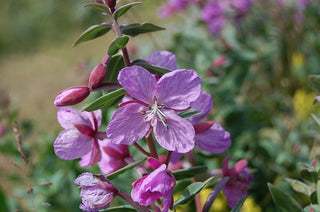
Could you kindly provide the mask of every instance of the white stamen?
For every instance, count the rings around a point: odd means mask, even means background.
[[[151,106],[149,106],[149,110],[147,111],[145,111],[145,115],[144,119],[147,121],[151,121],[152,126],[153,125],[155,124],[157,119],[159,119],[166,129],[168,129],[167,120],[168,118],[165,113],[164,113],[159,109],[162,109],[166,106],[162,105],[158,105],[157,102],[157,100],[155,100],[154,104]]]

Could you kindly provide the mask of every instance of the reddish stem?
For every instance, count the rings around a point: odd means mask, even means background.
[[[157,151],[155,146],[154,141],[152,137],[152,135],[150,135],[147,137],[146,138],[150,151],[151,157],[156,158],[154,159],[159,159],[158,156]]]
[[[134,145],[138,150],[144,154],[149,157],[151,156],[151,154],[143,149],[138,143],[134,143]]]

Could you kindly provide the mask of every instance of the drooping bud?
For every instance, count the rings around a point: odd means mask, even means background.
[[[107,71],[107,66],[103,65],[104,64],[100,64],[96,66],[92,71],[89,78],[89,87],[92,89],[98,88],[103,82],[105,78]]]
[[[59,92],[57,97],[56,97],[54,102],[55,106],[61,107],[62,106],[69,106],[77,104],[84,100],[90,93],[90,91],[88,87],[82,86],[77,86],[79,87],[74,87],[68,88],[64,90]]]
[[[113,13],[115,9],[116,4],[116,0],[105,0],[106,5],[107,4],[111,11]]]

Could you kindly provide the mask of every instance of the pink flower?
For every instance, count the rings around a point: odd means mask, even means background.
[[[216,36],[219,34],[223,27],[225,23],[224,11],[223,6],[220,2],[215,2],[211,1],[206,4],[202,11],[202,20],[206,22],[209,30],[210,31],[212,35]]]
[[[184,10],[193,0],[169,0],[166,4],[161,7],[159,15],[162,18],[166,18],[172,15],[177,12]]]
[[[162,212],[166,212],[170,209],[173,209],[173,190],[175,186],[175,179],[173,175],[165,168],[167,168],[165,164],[162,164],[157,160],[153,158],[148,158],[148,161],[154,170],[154,171],[147,175],[139,179],[133,183],[133,188],[131,192],[131,196],[133,201],[137,202],[141,205],[145,206],[149,205],[156,200],[162,197],[163,199],[163,206]]]
[[[187,110],[190,106],[191,102],[195,101],[198,97],[200,93],[200,79],[195,71],[182,69],[173,71],[162,76],[159,80],[145,69],[139,66],[132,66],[121,70],[118,77],[119,82],[134,100],[125,102],[119,109],[115,111],[107,128],[107,135],[113,143],[130,145],[147,135],[153,130],[156,139],[162,147],[170,151],[176,151],[182,153],[192,150],[194,146],[194,130],[191,123],[177,115],[177,111]]]
[[[77,104],[81,102],[86,98],[88,97],[90,93],[90,89],[87,87],[81,86],[77,86],[79,87],[74,87],[68,88],[64,90],[59,92],[57,97],[55,98],[54,102],[55,106],[61,107],[62,106],[69,106]]]
[[[83,157],[83,162],[82,160],[79,165],[86,166],[92,165],[99,161],[101,157],[101,153],[98,141],[96,135],[98,127],[101,123],[101,112],[100,110],[92,112],[81,112],[75,109],[62,107],[58,111],[57,117],[60,124],[65,130],[61,132],[56,139],[54,143],[54,150],[56,155],[62,159],[71,160]]]
[[[80,209],[86,211],[92,212],[96,212],[100,210],[108,208],[112,199],[117,195],[118,191],[117,189],[102,176],[99,176],[102,178],[98,178],[98,176],[94,177],[93,174],[89,173],[84,173],[80,175],[79,175],[77,179],[75,179],[74,183],[80,186],[81,186],[82,191],[81,189],[80,197],[82,198],[82,204],[80,205]]]
[[[231,209],[232,208],[233,208],[240,198],[244,195],[248,195],[247,191],[251,188],[247,185],[253,180],[253,174],[249,175],[248,172],[247,166],[248,162],[247,159],[244,159],[239,161],[235,164],[233,168],[230,169],[228,168],[229,156],[227,156],[223,163],[223,176],[225,177],[227,176],[231,178],[229,180],[223,189],[224,194]]]

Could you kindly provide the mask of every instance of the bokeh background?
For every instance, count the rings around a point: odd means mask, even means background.
[[[155,50],[169,50],[176,54],[179,67],[197,70],[202,79],[204,89],[212,94],[215,106],[209,117],[222,124],[225,129],[231,133],[233,143],[231,148],[222,155],[214,156],[199,152],[198,164],[207,164],[211,169],[220,168],[224,157],[229,154],[234,162],[243,158],[248,158],[250,167],[255,176],[244,211],[274,211],[272,199],[267,188],[267,182],[279,185],[294,196],[303,205],[307,205],[311,202],[305,195],[294,192],[282,178],[289,177],[299,179],[299,162],[309,163],[319,157],[320,150],[319,137],[319,127],[312,118],[310,112],[320,116],[320,106],[311,102],[318,95],[310,83],[309,75],[320,74],[320,2],[316,0],[307,5],[297,20],[296,0],[288,0],[286,5],[280,6],[278,1],[255,0],[246,17],[239,21],[233,21],[225,25],[223,30],[219,36],[214,36],[207,31],[207,26],[201,19],[201,10],[192,5],[166,19],[158,18],[159,8],[167,1],[147,1],[131,10],[121,19],[121,23],[150,22],[165,27],[165,31],[147,34],[131,39],[128,48],[132,59],[145,57]],[[72,48],[71,44],[81,32],[90,26],[104,21],[104,16],[81,6],[89,1],[83,0],[11,0],[0,3],[0,96],[1,100],[0,125],[0,211],[32,211],[34,207],[39,211],[79,211],[78,207],[80,203],[79,192],[73,181],[77,175],[85,170],[93,170],[97,171],[97,167],[86,169],[81,168],[76,161],[63,161],[54,155],[52,144],[61,129],[56,120],[57,109],[53,104],[54,99],[59,91],[68,87],[85,84],[91,69],[103,59],[110,41],[114,38],[113,32],[105,36]],[[12,131],[13,121],[18,121],[23,139],[23,147],[29,157],[30,164],[26,167],[17,149],[17,142]],[[227,207],[223,195],[216,204],[215,211],[226,211]],[[33,207],[27,190],[33,187]],[[120,0],[120,4],[131,1]],[[122,204],[117,199],[114,204]],[[193,206],[188,206],[191,212]]]

